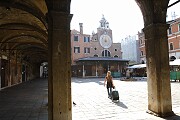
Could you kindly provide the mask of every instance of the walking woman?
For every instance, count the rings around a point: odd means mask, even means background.
[[[112,94],[112,88],[114,88],[113,79],[112,75],[111,77],[111,73],[112,72],[108,71],[104,81],[104,87],[106,84],[108,94],[108,98],[111,98],[112,97],[111,92]]]

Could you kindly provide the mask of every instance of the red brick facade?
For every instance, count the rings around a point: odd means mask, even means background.
[[[177,19],[167,22],[168,25],[169,23],[169,29],[167,30],[168,38],[169,54],[170,61],[171,60],[176,59],[180,59],[180,18],[177,18]],[[140,55],[140,59],[141,63],[142,61],[146,62],[146,58],[144,57],[146,57],[145,48],[145,40],[144,33],[142,32],[138,32],[139,42],[140,47],[139,48],[141,53]]]
[[[71,57],[72,71],[72,75],[75,76],[102,76],[106,74],[107,70],[111,70],[111,71],[120,73],[128,61],[129,60],[121,60],[122,58],[121,45],[120,43],[113,43],[112,31],[109,27],[109,24],[103,16],[100,22],[100,26],[97,29],[97,33],[92,33],[92,35],[88,34],[83,34],[83,24],[81,23],[79,24],[80,30],[80,31],[75,30],[71,30],[71,53],[72,59]],[[81,61],[85,59],[88,58],[87,62]],[[97,59],[92,61],[92,58],[96,58]],[[111,61],[107,61],[110,57]],[[78,60],[78,65],[77,63]]]

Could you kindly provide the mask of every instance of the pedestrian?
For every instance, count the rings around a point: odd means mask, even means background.
[[[114,88],[113,79],[112,75],[111,77],[111,73],[112,72],[108,71],[104,81],[104,87],[106,84],[108,94],[108,98],[111,98],[112,97],[111,92],[112,94],[112,88]]]
[[[129,69],[127,69],[126,74],[126,79],[129,79],[131,77],[130,74],[131,73]]]

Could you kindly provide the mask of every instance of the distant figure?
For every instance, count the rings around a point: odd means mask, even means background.
[[[113,79],[112,75],[111,77],[111,73],[112,72],[108,71],[104,81],[104,87],[106,85],[108,94],[108,98],[111,98],[112,96],[112,88],[114,88]],[[107,86],[106,83],[106,81],[107,82]]]
[[[130,73],[131,73],[129,69],[127,69],[126,74],[126,78],[129,79],[130,77]]]

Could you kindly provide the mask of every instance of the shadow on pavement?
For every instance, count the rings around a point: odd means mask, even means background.
[[[123,108],[128,109],[128,108],[123,102],[119,101],[113,101],[114,104]]]
[[[178,115],[173,115],[175,116],[168,117],[164,117],[165,120],[180,120],[180,116]]]

